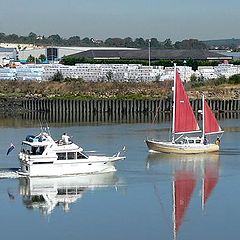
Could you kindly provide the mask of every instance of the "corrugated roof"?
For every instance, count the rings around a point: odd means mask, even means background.
[[[194,59],[198,60],[215,59],[231,59],[231,57],[228,57],[218,53],[214,53],[207,50],[195,49],[190,49],[192,50],[186,49],[175,50],[167,49],[151,49],[151,55],[150,53],[151,60],[170,60],[172,59],[177,60]],[[149,57],[149,52],[148,48],[143,50],[90,50],[86,51],[75,54],[69,55],[70,56],[78,57],[95,58],[104,58],[109,58],[132,59],[138,59],[142,60],[146,59],[146,61]]]
[[[0,48],[0,52],[12,52],[16,50],[15,48]]]

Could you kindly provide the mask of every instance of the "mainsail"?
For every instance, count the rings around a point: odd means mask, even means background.
[[[200,129],[193,111],[187,94],[185,90],[179,73],[176,68],[175,73],[175,83],[174,90],[175,94],[174,99],[174,109],[175,113],[174,114],[174,118],[173,123],[174,121],[173,130],[173,134],[176,133],[184,133],[197,131]]]
[[[221,128],[218,123],[218,122],[209,106],[206,100],[204,98],[204,128],[203,130],[205,134],[210,134],[222,132]]]

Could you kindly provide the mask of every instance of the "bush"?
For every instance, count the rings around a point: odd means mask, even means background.
[[[235,74],[237,75],[234,75],[230,77],[229,76],[228,83],[231,84],[240,84],[240,74]]]
[[[53,76],[51,79],[53,81],[59,81],[59,82],[64,80],[63,74],[59,71],[57,71]]]

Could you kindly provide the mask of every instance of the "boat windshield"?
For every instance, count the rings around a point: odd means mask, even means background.
[[[21,152],[26,153],[32,155],[42,155],[43,151],[44,153],[45,147],[43,146],[32,146],[25,143],[22,144]]]

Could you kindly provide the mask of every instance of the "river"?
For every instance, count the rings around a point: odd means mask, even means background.
[[[110,122],[88,123],[49,123],[51,133],[54,138],[59,138],[65,132],[72,136],[74,141],[80,144],[88,151],[94,151],[98,153],[113,154],[126,146],[126,159],[117,163],[115,173],[84,176],[76,176],[71,179],[61,178],[27,178],[19,177],[14,171],[20,166],[17,158],[22,139],[29,134],[37,134],[40,130],[38,122],[15,119],[0,120],[0,211],[1,239],[29,239],[40,240],[44,239],[73,240],[82,239],[87,240],[98,239],[113,240],[134,239],[142,240],[149,239],[196,239],[237,239],[239,235],[238,220],[240,216],[239,205],[240,190],[239,186],[240,178],[240,128],[239,119],[223,119],[219,122],[225,131],[222,140],[220,153],[189,156],[177,156],[162,154],[150,154],[144,142],[147,136],[163,138],[169,138],[169,124],[168,120],[152,124],[144,122],[134,123],[114,123]],[[7,156],[6,153],[11,142],[17,147]]]

